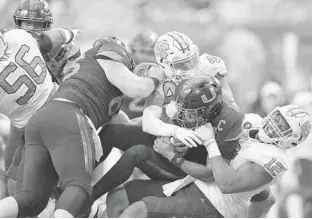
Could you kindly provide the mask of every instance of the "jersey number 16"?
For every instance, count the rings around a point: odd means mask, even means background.
[[[35,56],[30,63],[24,60],[25,54],[31,49],[26,45],[22,45],[15,57],[15,63],[11,62],[8,66],[7,65],[1,73],[0,71],[0,86],[5,92],[9,94],[13,94],[17,92],[24,83],[28,88],[27,92],[23,96],[19,97],[16,101],[19,105],[25,105],[36,92],[37,85],[42,84],[47,74],[47,70],[45,64],[39,56]],[[18,69],[19,66],[28,73],[20,76],[16,80],[12,85],[7,82],[7,78]],[[35,70],[38,65],[41,66],[41,73],[38,75]]]

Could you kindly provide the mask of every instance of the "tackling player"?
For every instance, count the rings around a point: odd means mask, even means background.
[[[23,129],[32,115],[45,103],[49,96],[55,92],[56,88],[49,75],[41,53],[44,54],[48,52],[54,47],[71,41],[74,36],[73,32],[63,29],[53,29],[44,34],[40,35],[39,39],[33,38],[31,34],[23,30],[17,29],[13,29],[1,34],[1,60],[0,99],[1,104],[0,111],[11,120],[9,143],[8,147],[13,146],[14,148],[24,144],[23,134]],[[12,158],[14,152],[9,155],[6,152],[6,159]],[[10,161],[6,160],[6,168],[8,168]]]
[[[47,2],[43,0],[23,0],[18,4],[13,17],[17,28],[25,30],[30,33],[35,38],[39,41],[42,33],[46,31],[50,30],[53,19],[52,15]],[[22,157],[22,153],[24,149],[24,130],[19,127],[16,127],[12,122],[10,129],[9,141],[5,151],[5,164],[7,172],[7,177],[8,191],[10,195],[15,194],[15,182],[17,169]],[[80,54],[80,50],[76,43],[77,32],[75,32],[75,37],[67,44],[62,44],[63,40],[59,43],[54,44],[52,48],[48,49],[50,51],[43,51],[42,56],[43,60],[47,65],[52,77],[60,75],[60,73],[66,64],[67,68]],[[53,93],[55,92],[58,86],[54,85]],[[55,77],[59,81],[62,79],[59,77]],[[57,33],[56,37],[59,37]]]
[[[50,29],[52,25],[53,21],[53,17],[47,1],[45,0],[21,0],[17,7],[13,16],[16,28],[23,29],[31,33],[36,39],[41,33]],[[74,60],[81,55],[80,50],[77,46],[75,41],[72,41],[70,44],[58,46],[52,49],[49,53],[43,54],[43,58],[46,63],[50,73],[52,74],[52,79],[57,81],[59,83],[61,82],[64,76],[62,70],[62,68],[66,65],[66,61]],[[68,59],[64,59],[65,56]]]
[[[119,111],[124,95],[143,98],[149,96],[151,92],[157,88],[164,78],[163,72],[156,68],[150,69],[151,78],[142,78],[132,73],[135,66],[131,57],[124,43],[115,37],[105,37],[100,39],[95,47],[87,51],[75,64],[69,71],[70,77],[62,84],[52,100],[44,106],[31,118],[26,127],[25,134],[26,147],[23,186],[23,191],[13,196],[0,201],[0,217],[16,217],[35,216],[43,210],[47,203],[53,188],[59,177],[65,188],[56,205],[55,217],[71,217],[76,216],[91,193],[91,173],[102,154],[102,149],[96,137],[96,130],[110,121]]]
[[[195,124],[201,126],[196,129],[196,133],[203,142],[208,153],[207,165],[199,165],[191,162],[175,152],[169,140],[160,139],[155,142],[154,149],[189,175],[185,178],[171,183],[167,181],[148,181],[136,180],[126,184],[125,189],[116,192],[108,196],[107,205],[116,208],[121,213],[127,202],[131,204],[121,215],[121,217],[185,217],[246,217],[249,209],[251,201],[260,201],[252,197],[279,181],[287,169],[286,156],[286,150],[303,142],[311,132],[311,116],[300,107],[289,105],[274,109],[264,120],[256,114],[247,114],[243,123],[243,134],[239,142],[241,147],[236,157],[229,163],[222,158],[215,137],[215,131],[209,122],[203,125],[209,108],[206,107],[204,95],[209,96],[211,92],[207,90],[199,84],[190,79],[190,83],[186,82],[178,92],[179,116],[185,125]],[[139,189],[140,193],[135,193]]]
[[[16,28],[25,30],[29,32],[33,31],[38,31],[38,34],[32,36],[38,37],[40,32],[50,29],[51,25],[53,21],[52,15],[48,7],[48,5],[45,1],[33,0],[22,0],[18,5],[14,13],[13,17],[15,24]],[[22,137],[24,134],[19,132],[19,130],[15,126],[11,124],[8,145],[5,151],[5,168],[7,172],[12,162],[12,159],[16,149],[22,144],[24,144]],[[16,169],[12,165],[9,173],[8,171],[8,176],[15,179]]]
[[[199,49],[186,35],[178,32],[168,32],[158,38],[155,47],[155,53],[156,59],[160,67],[165,71],[166,79],[156,92],[153,93],[153,97],[150,97],[147,101],[149,106],[144,109],[142,121],[142,129],[146,132],[156,136],[173,136],[186,145],[190,147],[194,147],[202,142],[196,137],[193,130],[188,130],[182,127],[166,123],[165,119],[162,118],[163,112],[163,107],[170,103],[174,95],[177,84],[183,79],[190,78],[200,73],[211,75],[221,78],[221,82],[223,89],[230,90],[224,78],[227,74],[224,62],[219,58],[205,54],[199,57]],[[232,100],[234,107],[236,104],[231,92],[227,92]]]

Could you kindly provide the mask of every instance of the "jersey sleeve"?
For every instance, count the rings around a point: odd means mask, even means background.
[[[225,63],[221,58],[204,53],[200,57],[200,72],[203,74],[207,74],[211,76],[217,76],[221,78],[227,76],[227,71]]]

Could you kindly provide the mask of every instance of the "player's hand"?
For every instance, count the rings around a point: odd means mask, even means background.
[[[176,131],[175,129],[174,137],[176,138],[184,144],[189,147],[197,147],[197,145],[202,145],[203,142],[197,137],[195,132],[194,131],[179,127],[177,127]]]
[[[156,152],[160,154],[164,157],[170,160],[175,156],[174,147],[171,142],[170,143],[169,137],[160,137],[155,140],[154,145],[153,147]]]
[[[215,138],[214,128],[212,127],[211,123],[208,123],[204,124],[204,125],[200,127],[195,130],[196,134],[202,141],[203,142],[205,142]]]

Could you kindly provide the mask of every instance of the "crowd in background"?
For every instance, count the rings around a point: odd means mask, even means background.
[[[220,56],[226,63],[229,74],[228,78],[237,102],[243,111],[256,113],[263,117],[275,107],[287,104],[294,104],[306,107],[312,114],[312,97],[311,86],[312,64],[309,59],[312,48],[312,32],[309,26],[312,16],[310,12],[312,8],[311,2],[307,0],[194,0],[157,0],[119,0],[93,0],[88,3],[84,0],[49,0],[54,19],[53,27],[79,28],[82,32],[79,40],[83,51],[90,47],[96,38],[106,35],[115,35],[129,42],[131,38],[143,29],[149,28],[159,34],[169,31],[176,30],[189,35],[199,47],[202,52]],[[268,217],[312,217],[312,150],[308,148],[311,141],[307,140],[303,145],[290,151],[291,156],[290,171],[276,187],[272,188],[277,196],[277,202]],[[19,0],[1,0],[0,5],[0,12],[2,19],[0,23],[0,28],[14,27],[12,15]],[[3,151],[9,130],[9,122],[6,117],[0,116],[0,177],[4,175],[3,166]],[[0,198],[4,192],[0,184]],[[140,115],[139,108],[134,115]],[[149,50],[145,53],[152,54]]]

